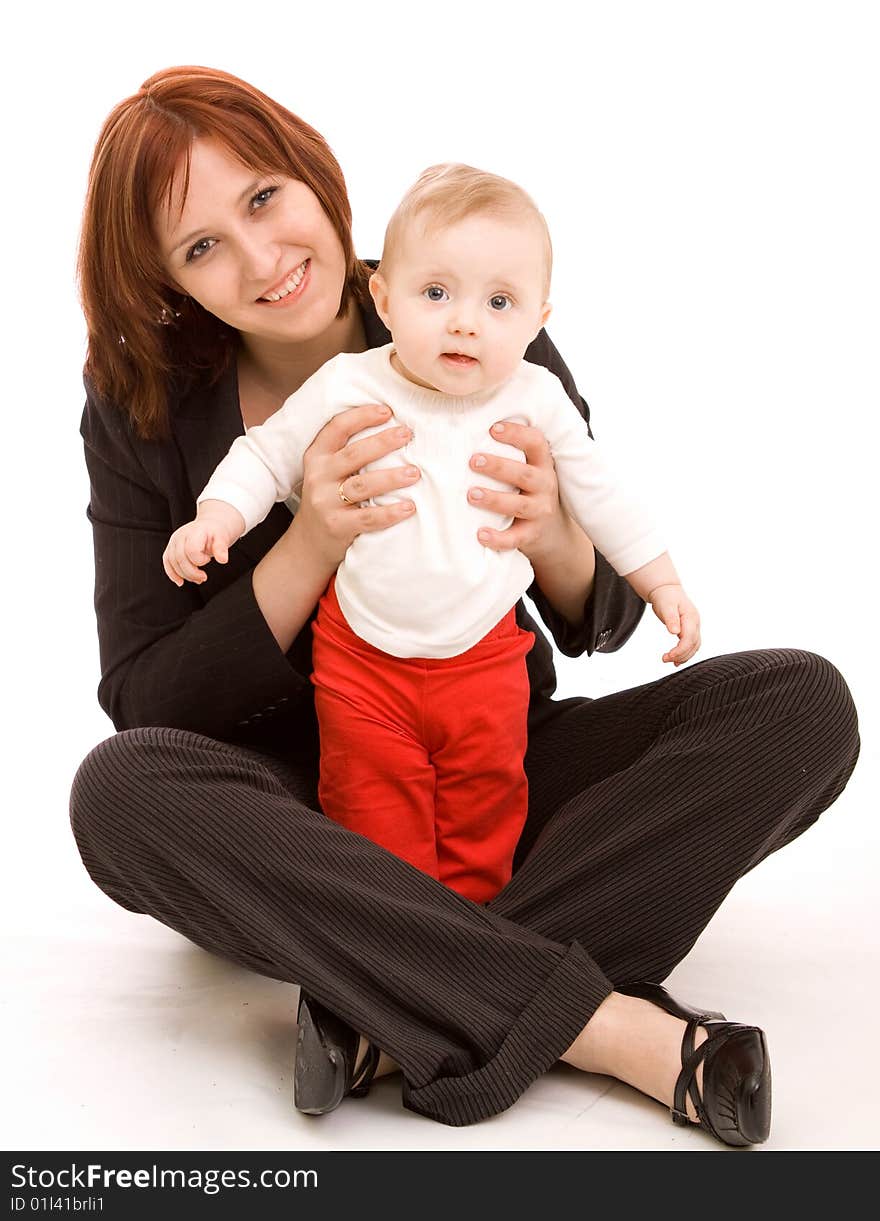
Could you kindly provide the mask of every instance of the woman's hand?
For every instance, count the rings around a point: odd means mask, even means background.
[[[294,519],[299,533],[305,535],[315,554],[322,555],[332,573],[338,566],[355,537],[361,532],[385,529],[410,516],[416,507],[408,498],[389,505],[360,506],[360,502],[416,483],[421,475],[417,468],[402,466],[357,474],[364,466],[406,445],[413,436],[407,427],[386,428],[379,432],[352,442],[351,437],[365,429],[385,425],[391,416],[390,408],[380,405],[366,405],[352,408],[339,413],[322,428],[304,454],[301,502]],[[343,501],[340,495],[340,485],[344,495],[350,503]]]
[[[503,421],[492,427],[491,434],[498,441],[517,447],[525,453],[526,463],[489,453],[477,453],[472,456],[470,466],[477,476],[486,475],[519,488],[519,492],[500,492],[475,483],[468,492],[470,504],[516,519],[504,531],[481,527],[477,536],[483,545],[498,551],[520,549],[533,564],[563,545],[571,521],[560,503],[555,467],[547,440],[539,428]]]
[[[362,476],[354,474],[365,466],[408,444],[409,430],[385,427],[392,416],[388,407],[370,404],[340,412],[321,429],[303,455],[303,477],[299,505],[289,527],[253,570],[253,588],[255,599],[282,653],[288,651],[309,617],[354,538],[363,531],[382,530],[413,514],[412,502],[404,501],[361,508],[359,502],[417,482],[420,472],[410,475],[403,466],[371,471]],[[382,430],[352,442],[351,437],[371,427]],[[339,495],[340,484],[349,502],[345,503]]]

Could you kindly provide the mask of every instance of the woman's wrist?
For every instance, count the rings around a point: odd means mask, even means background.
[[[531,549],[526,554],[532,565],[537,583],[550,605],[571,624],[576,626],[582,622],[585,604],[593,589],[596,567],[595,550],[591,541],[577,523],[563,511],[558,528],[549,533],[545,532],[539,547]]]
[[[287,652],[306,623],[338,566],[316,546],[295,518],[290,526],[254,569],[252,579],[255,599],[282,652]]]

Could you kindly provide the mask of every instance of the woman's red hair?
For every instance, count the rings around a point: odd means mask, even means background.
[[[247,83],[220,70],[198,67],[174,67],[155,74],[108,116],[97,142],[90,171],[78,256],[80,296],[89,334],[85,374],[99,395],[128,413],[139,435],[149,439],[168,436],[169,389],[183,390],[199,376],[219,377],[234,353],[238,333],[174,288],[162,263],[154,219],[159,205],[171,202],[176,177],[183,171],[184,195],[188,187],[190,148],[195,137],[211,137],[255,172],[290,176],[306,184],[317,197],[340,238],[346,261],[346,279],[338,316],[344,316],[352,299],[367,302],[370,268],[355,257],[351,232],[351,210],[342,171],[324,138],[301,119]]]

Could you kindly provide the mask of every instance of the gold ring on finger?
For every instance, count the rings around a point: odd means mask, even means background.
[[[338,484],[338,494],[341,501],[345,504],[352,504],[356,503],[348,498],[343,491],[345,479]]]

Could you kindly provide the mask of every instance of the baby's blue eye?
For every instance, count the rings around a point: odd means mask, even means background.
[[[435,302],[439,302],[448,296],[445,289],[438,285],[432,285],[425,289],[423,294],[431,301]]]
[[[490,307],[497,312],[501,312],[512,307],[512,302],[510,298],[503,294],[493,295],[489,300]]]

